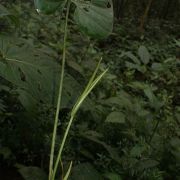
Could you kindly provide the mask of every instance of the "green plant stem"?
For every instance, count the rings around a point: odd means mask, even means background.
[[[59,112],[61,104],[62,94],[63,85],[64,77],[65,66],[66,56],[66,45],[68,25],[68,21],[70,6],[70,1],[68,0],[67,10],[66,15],[64,31],[63,49],[63,56],[62,60],[61,75],[59,85],[58,97],[56,111],[54,125],[52,140],[51,149],[50,157],[49,170],[49,180],[53,180],[52,176],[53,174],[53,167],[54,155],[55,145],[57,130],[58,121],[59,117]]]
[[[68,169],[66,174],[63,178],[63,180],[68,180],[69,176],[71,172],[72,166],[72,161],[71,161]]]
[[[70,120],[69,121],[68,125],[65,132],[64,137],[62,141],[58,155],[56,160],[53,173],[52,178],[52,180],[56,179],[55,178],[56,173],[58,166],[59,163],[61,159],[61,156],[64,145],[68,134],[72,123],[74,118],[74,116],[71,116]]]
[[[74,106],[72,110],[69,122],[67,127],[62,141],[60,147],[57,158],[55,164],[54,171],[52,177],[53,177],[52,179],[54,180],[58,166],[59,162],[61,161],[61,157],[62,153],[67,137],[69,133],[69,131],[75,116],[78,110],[82,103],[86,98],[92,90],[96,85],[102,78],[106,73],[108,70],[108,69],[106,70],[94,80],[96,74],[99,66],[99,63],[89,82],[84,91],[80,97],[77,102]]]

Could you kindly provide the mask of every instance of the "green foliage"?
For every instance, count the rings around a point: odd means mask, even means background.
[[[64,0],[52,0],[54,1],[46,0],[34,0],[35,6],[38,13],[42,13],[49,14],[54,13],[58,8],[62,8],[64,4]]]
[[[92,37],[101,39],[106,37],[112,32],[113,24],[113,8],[112,1],[110,0],[105,0],[99,1],[95,0],[91,1],[85,1],[73,0],[72,2],[74,3],[76,7],[74,15],[74,18],[77,24],[80,28],[86,34],[87,34]],[[56,0],[52,1],[46,0],[35,0],[35,6],[38,12],[41,13],[50,14],[55,12],[58,8],[61,9],[65,6],[63,5],[68,1],[62,0]]]
[[[2,30],[7,26],[9,26],[9,29],[11,29],[13,24],[13,26],[18,26],[19,24],[18,14],[16,10],[14,8],[11,10],[7,9],[5,6],[1,5],[0,6],[0,16],[1,30]]]
[[[19,170],[18,170],[19,172],[25,180],[46,180],[47,178],[47,176],[40,168],[36,167],[32,167],[28,166],[30,167],[19,166]]]
[[[78,165],[73,168],[72,175],[70,179],[71,180],[77,180],[75,179],[81,180],[85,180],[83,179],[90,180],[92,179],[97,180],[101,180],[102,178],[102,177],[92,165],[88,163],[83,163],[85,164],[81,163],[83,164]]]
[[[11,15],[10,14],[10,13],[4,6],[0,5],[0,18],[7,16]]]
[[[122,179],[120,175],[113,173],[107,173],[103,176],[109,180],[121,180]]]
[[[98,0],[94,0],[90,2],[81,2],[75,1],[75,3],[77,6],[76,10],[75,11],[75,20],[80,27],[82,31],[91,36],[96,38],[101,39],[108,36],[112,31],[113,25],[113,8],[111,0],[103,0],[99,2]]]
[[[64,75],[66,59],[66,46],[67,38],[68,24],[70,9],[71,1],[68,0],[63,2],[66,4],[67,2],[67,7],[65,20],[64,31],[62,61],[62,65],[59,84],[56,109],[54,124],[52,140],[51,151],[50,155],[49,172],[49,180],[55,180],[58,166],[60,161],[61,161],[62,152],[71,126],[75,116],[82,103],[86,98],[92,90],[101,79],[107,71],[108,70],[105,71],[100,75],[96,78],[97,71],[99,67],[99,63],[94,73],[84,91],[77,101],[73,108],[71,112],[71,116],[69,121],[60,146],[56,160],[54,165],[55,146],[57,134],[58,121],[59,113],[61,106],[62,93],[64,84]],[[72,1],[77,6],[77,9],[75,13],[75,18],[79,23],[80,26],[87,28],[86,34],[97,35],[104,33],[102,27],[100,28],[102,29],[97,29],[98,26],[95,21],[94,17],[101,21],[104,21],[102,14],[103,15],[106,15],[107,11],[103,12],[104,10],[95,7],[96,1],[93,3],[88,5],[85,4],[89,2],[76,1]],[[63,3],[62,1],[58,2],[36,1],[34,1],[38,12],[51,13],[56,10],[56,8]],[[106,22],[102,25],[109,28],[109,24],[111,29],[108,33],[112,31],[113,19],[113,13],[112,2],[106,1],[108,2],[101,3],[97,5],[103,8],[110,9],[110,11],[108,11],[108,16],[106,16],[107,19],[110,15],[110,17],[109,21],[105,21]],[[94,16],[97,12],[101,12],[101,17],[100,15],[99,17]],[[101,36],[106,38],[107,34],[107,30],[106,33]],[[83,20],[82,22],[82,17],[86,17],[85,21]],[[94,29],[96,30],[92,32],[93,28]],[[91,20],[91,23],[87,23],[88,21],[90,22]],[[92,25],[92,21],[94,25],[93,27]],[[64,7],[65,6],[62,7],[62,11]],[[69,172],[69,168],[68,171],[66,172]]]
[[[1,41],[0,52],[2,54],[1,63],[0,61],[1,66],[0,73],[1,77],[12,83],[16,87],[16,91],[19,95],[19,98],[21,102],[28,111],[33,111],[32,107],[36,108],[35,106],[41,101],[45,103],[51,103],[53,94],[52,93],[53,86],[52,82],[54,78],[56,79],[58,71],[57,68],[57,64],[49,57],[41,52],[41,49],[34,49],[28,42],[19,40],[15,38],[8,38],[2,35],[0,41]]]
[[[179,179],[179,133],[180,115],[179,92],[179,59],[175,52],[179,50],[178,26],[170,22],[165,22],[161,26],[155,21],[149,21],[144,37],[140,38],[132,19],[123,19],[120,24],[115,24],[114,33],[106,40],[95,42],[78,33],[76,25],[70,22],[70,31],[72,35],[67,39],[67,58],[64,89],[57,134],[57,146],[60,144],[67,124],[69,113],[82,91],[98,60],[103,56],[103,63],[100,67],[102,72],[108,66],[109,70],[104,79],[85,101],[76,118],[69,133],[63,156],[63,167],[58,166],[58,170],[64,169],[66,173],[71,160],[73,160],[72,171],[69,179],[94,178],[113,180],[127,179],[148,180]],[[5,7],[9,13],[15,7],[19,10],[21,27],[17,27],[15,35],[3,33],[9,31],[9,25],[0,30],[1,35],[0,40],[0,133],[0,171],[7,166],[14,166],[18,163],[25,165],[17,168],[25,179],[29,178],[34,179],[40,175],[39,179],[48,173],[49,150],[52,132],[55,101],[57,96],[57,85],[62,49],[63,29],[64,23],[54,12],[50,17],[42,14],[38,16],[30,4],[25,2],[15,4],[11,9],[9,4]],[[100,8],[105,1],[96,1],[95,6]],[[10,25],[14,26],[8,16],[3,16],[0,21],[9,18]],[[57,178],[63,177],[61,172]],[[71,7],[77,10],[77,6]],[[64,19],[64,13],[61,18]]]
[[[109,114],[106,119],[106,122],[117,123],[125,123],[125,115],[123,113],[119,112],[113,112]]]
[[[0,113],[2,113],[5,109],[5,107],[2,100],[0,100]]]

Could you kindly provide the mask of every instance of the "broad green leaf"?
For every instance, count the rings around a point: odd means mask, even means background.
[[[170,144],[173,149],[179,149],[180,151],[180,139],[176,138],[172,138],[170,141]]]
[[[115,106],[124,108],[128,109],[132,109],[132,107],[131,96],[127,93],[124,91],[120,91],[122,92],[119,92],[118,96],[114,97],[111,97],[107,99],[101,101],[101,103],[112,107],[112,105],[116,105]]]
[[[102,176],[98,172],[91,164],[87,163],[82,163],[84,164],[80,164],[74,167],[72,171],[72,176],[71,174],[70,180],[103,180]]]
[[[127,85],[130,87],[137,90],[143,90],[149,87],[148,86],[148,85],[143,82],[135,81],[133,82],[132,82],[129,84]]]
[[[44,172],[44,171],[37,167],[31,167],[33,166],[27,167],[23,166],[18,169],[20,170],[18,170],[21,175],[24,179],[25,180],[47,180],[47,176]]]
[[[121,176],[115,173],[105,173],[104,176],[109,180],[122,180]]]
[[[138,54],[141,59],[141,60],[144,64],[148,64],[150,60],[150,55],[146,47],[144,46],[140,46],[138,50]]]
[[[91,141],[100,145],[104,147],[104,148],[109,154],[112,159],[118,163],[120,163],[120,158],[118,153],[117,150],[104,142],[99,140],[98,138],[92,135],[86,134],[83,133],[82,136],[83,137]]]
[[[4,59],[0,58],[0,76],[13,84],[13,90],[15,90],[19,96],[18,97],[23,106],[32,113],[32,108],[37,109],[36,105],[41,102],[47,104],[56,105],[59,76],[60,70],[59,65],[55,61],[49,54],[52,53],[52,49],[46,47],[46,54],[43,49],[35,48],[25,40],[19,40],[14,37],[0,36],[0,53],[5,57]],[[78,81],[74,77],[67,73],[65,75],[64,88],[62,100],[62,108],[71,107],[77,99],[80,94],[82,87]],[[83,105],[83,109],[88,110],[92,110],[94,106],[92,101],[88,97]],[[19,43],[21,46],[20,48]]]
[[[26,91],[22,89],[17,89],[18,94],[19,92],[19,97],[18,97],[21,103],[27,111],[31,112],[32,113],[37,111],[37,103],[36,99],[31,96],[31,94]]]
[[[161,63],[155,63],[157,62],[153,63],[151,67],[153,71],[162,72],[166,69],[165,68],[163,64]]]
[[[142,67],[141,66],[137,64],[135,64],[127,61],[125,62],[126,66],[127,67],[131,69],[135,69],[140,70],[138,69]]]
[[[111,2],[107,0],[91,0],[91,3],[100,7],[102,7],[107,8],[111,6]]]
[[[38,13],[51,14],[55,12],[58,8],[63,7],[64,3],[64,0],[34,0],[35,7]]]
[[[144,93],[147,97],[149,100],[151,106],[157,110],[159,110],[163,105],[164,104],[162,100],[161,102],[155,95],[154,92],[153,92],[151,87],[146,87],[148,88],[144,89]]]
[[[113,8],[112,1],[110,0],[100,0],[102,1],[96,0],[94,0],[90,2],[75,2],[76,6],[76,8],[74,16],[76,22],[82,31],[86,34],[92,37],[100,39],[106,38],[112,31],[113,27]]]
[[[0,36],[0,51],[5,58],[0,62],[0,76],[13,84],[17,91],[19,95],[19,99],[26,109],[32,110],[27,107],[33,107],[36,103],[41,101],[45,103],[52,103],[56,96],[57,89],[58,73],[59,73],[58,66],[53,60],[53,59],[36,49],[26,44],[27,43],[19,42],[24,45],[20,47],[18,45],[17,39],[12,37],[9,39],[6,37]]]
[[[130,154],[132,157],[138,157],[145,151],[146,147],[144,146],[138,145],[136,145],[131,149]]]
[[[134,61],[134,63],[140,65],[141,63],[137,57],[130,52],[126,52],[122,54],[122,56],[126,56],[130,58],[130,59]]]
[[[151,159],[147,159],[149,160],[142,160],[139,164],[138,170],[139,168],[139,170],[143,170],[156,167],[159,163],[158,161]]]
[[[106,119],[106,122],[115,123],[125,123],[125,115],[121,112],[113,112],[109,114]]]

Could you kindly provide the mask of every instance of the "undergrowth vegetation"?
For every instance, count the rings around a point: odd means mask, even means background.
[[[72,169],[69,179],[76,180],[97,180],[131,180],[175,180],[180,178],[180,128],[180,89],[179,85],[180,69],[180,41],[179,36],[180,26],[170,21],[164,21],[162,26],[158,20],[149,21],[143,34],[139,33],[135,20],[131,18],[125,18],[120,22],[115,20],[113,33],[106,40],[94,40],[81,33],[73,20],[73,13],[70,13],[66,52],[66,66],[62,96],[62,100],[57,127],[57,133],[55,153],[57,155],[63,136],[67,126],[71,110],[86,86],[98,62],[102,58],[100,69],[101,73],[109,67],[109,70],[85,100],[77,114],[71,128],[62,157],[62,163],[59,167],[57,179],[63,178],[69,167],[70,162],[73,162]],[[0,5],[0,179],[9,173],[18,172],[15,176],[29,180],[46,180],[48,176],[51,143],[58,92],[60,68],[62,60],[65,14],[58,12],[49,16],[41,14],[37,14],[32,3],[25,1],[13,1],[7,2],[3,1]]]

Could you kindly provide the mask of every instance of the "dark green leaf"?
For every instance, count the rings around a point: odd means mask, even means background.
[[[64,3],[64,0],[52,0],[54,1],[48,0],[34,0],[35,7],[38,13],[51,14],[55,12],[59,7],[63,7]]]
[[[150,60],[150,55],[146,47],[144,46],[140,46],[138,50],[138,54],[141,59],[141,60],[144,64],[148,64]]]
[[[122,180],[121,176],[115,173],[105,173],[104,177],[105,176],[108,180]]]
[[[47,180],[47,176],[44,172],[44,171],[37,167],[31,167],[33,166],[27,167],[24,166],[20,167],[18,171],[19,171],[19,172],[25,180]]]
[[[106,122],[115,123],[125,123],[125,115],[121,112],[113,112],[109,114],[106,119]]]
[[[100,174],[91,164],[87,163],[82,163],[84,164],[80,164],[74,167],[72,171],[72,176],[71,174],[70,180],[103,180],[103,179]]]
[[[11,14],[4,6],[0,5],[0,18],[6,16],[10,15]]]
[[[144,168],[144,170],[147,169],[155,167],[159,164],[157,161],[149,159],[150,160],[144,160],[140,162],[139,169],[143,170]]]
[[[97,137],[93,137],[92,135],[86,134],[82,134],[83,137],[87,139],[92,141],[93,142],[94,142],[104,147],[108,153],[109,153],[111,158],[117,162],[120,163],[120,158],[116,149],[112,147],[104,142],[99,140]]]
[[[98,1],[100,0],[95,0],[91,2],[76,2],[76,8],[74,16],[75,18],[76,23],[79,25],[80,29],[88,35],[92,37],[100,39],[105,38],[112,32],[113,26],[113,8],[112,1],[110,0],[104,0]]]
[[[134,63],[140,65],[141,63],[137,57],[130,52],[125,52],[127,53],[123,53],[122,56],[126,56],[130,58],[130,59],[134,61]]]
[[[138,145],[134,146],[131,150],[130,155],[133,157],[140,157],[141,154],[145,151],[146,147],[141,145]]]

